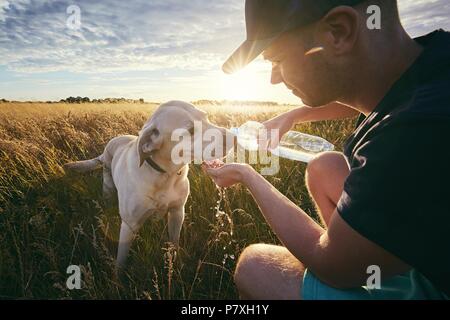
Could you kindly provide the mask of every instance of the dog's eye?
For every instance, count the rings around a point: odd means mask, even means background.
[[[154,129],[152,132],[152,135],[158,136],[160,133],[158,129]]]

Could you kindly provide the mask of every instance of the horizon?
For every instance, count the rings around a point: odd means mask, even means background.
[[[121,1],[58,1],[0,0],[0,54],[4,60],[0,64],[0,99],[19,101],[57,101],[72,96],[86,96],[91,99],[118,98],[151,101],[184,100],[188,101],[209,100],[237,100],[257,102],[273,102],[281,104],[300,104],[301,100],[281,85],[274,86],[270,84],[271,65],[259,58],[245,69],[231,76],[222,73],[221,65],[233,50],[245,39],[244,0],[206,2],[198,0],[187,2],[173,0],[135,1],[124,5]],[[444,0],[415,1],[411,0],[399,0],[399,9],[402,22],[408,33],[415,38],[439,28],[450,30],[449,14],[450,4]],[[66,12],[70,4],[80,7],[81,20],[80,29],[68,28],[68,19],[72,16]]]
[[[121,103],[148,104],[154,104],[159,105],[176,99],[161,101],[152,100],[148,101],[142,98],[137,98],[109,97],[94,98],[78,96],[71,96],[58,100],[10,100],[0,97],[0,103],[19,103],[28,104],[26,103],[35,104],[55,104],[62,103],[78,105],[79,104],[84,104],[107,103],[113,101],[113,103]],[[272,101],[254,100],[230,100],[226,99],[222,100],[198,99],[200,100],[188,100],[190,101],[182,100],[195,105],[237,105],[235,106],[244,105],[257,105],[280,106],[296,106],[296,104]],[[72,98],[81,100],[88,98],[90,101],[75,101],[73,102],[67,101]]]

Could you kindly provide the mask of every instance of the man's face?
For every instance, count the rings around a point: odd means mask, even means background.
[[[326,59],[323,51],[305,55],[309,51],[320,44],[315,44],[310,36],[306,42],[302,38],[302,32],[307,32],[306,30],[293,33],[288,33],[283,35],[278,39],[267,49],[263,53],[264,58],[272,63],[272,67],[271,84],[284,83],[289,90],[295,95],[302,99],[305,104],[312,107],[324,105],[337,100],[338,96],[338,74]]]

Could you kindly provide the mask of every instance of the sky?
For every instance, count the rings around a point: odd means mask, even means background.
[[[244,0],[100,0],[96,1],[88,0],[0,0],[0,98],[11,100],[58,100],[71,96],[87,96],[91,98],[121,97],[161,102],[174,99],[192,101],[203,99],[220,100],[254,100],[298,104],[300,100],[282,85],[270,85],[270,64],[260,58],[241,72],[231,76],[222,73],[221,66],[228,56],[245,38]],[[402,22],[410,35],[418,36],[440,28],[450,31],[450,0],[398,0]],[[70,10],[73,4],[80,9],[80,25],[74,23],[77,12]]]

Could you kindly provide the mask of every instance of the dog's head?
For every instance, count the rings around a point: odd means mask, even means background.
[[[165,162],[169,161],[176,163],[175,157],[179,162],[179,158],[183,158],[185,164],[194,161],[211,160],[225,157],[228,152],[233,146],[235,138],[231,132],[225,128],[213,125],[209,121],[205,112],[188,103],[180,101],[171,101],[161,105],[144,125],[139,134],[138,149],[140,165],[149,157]]]

